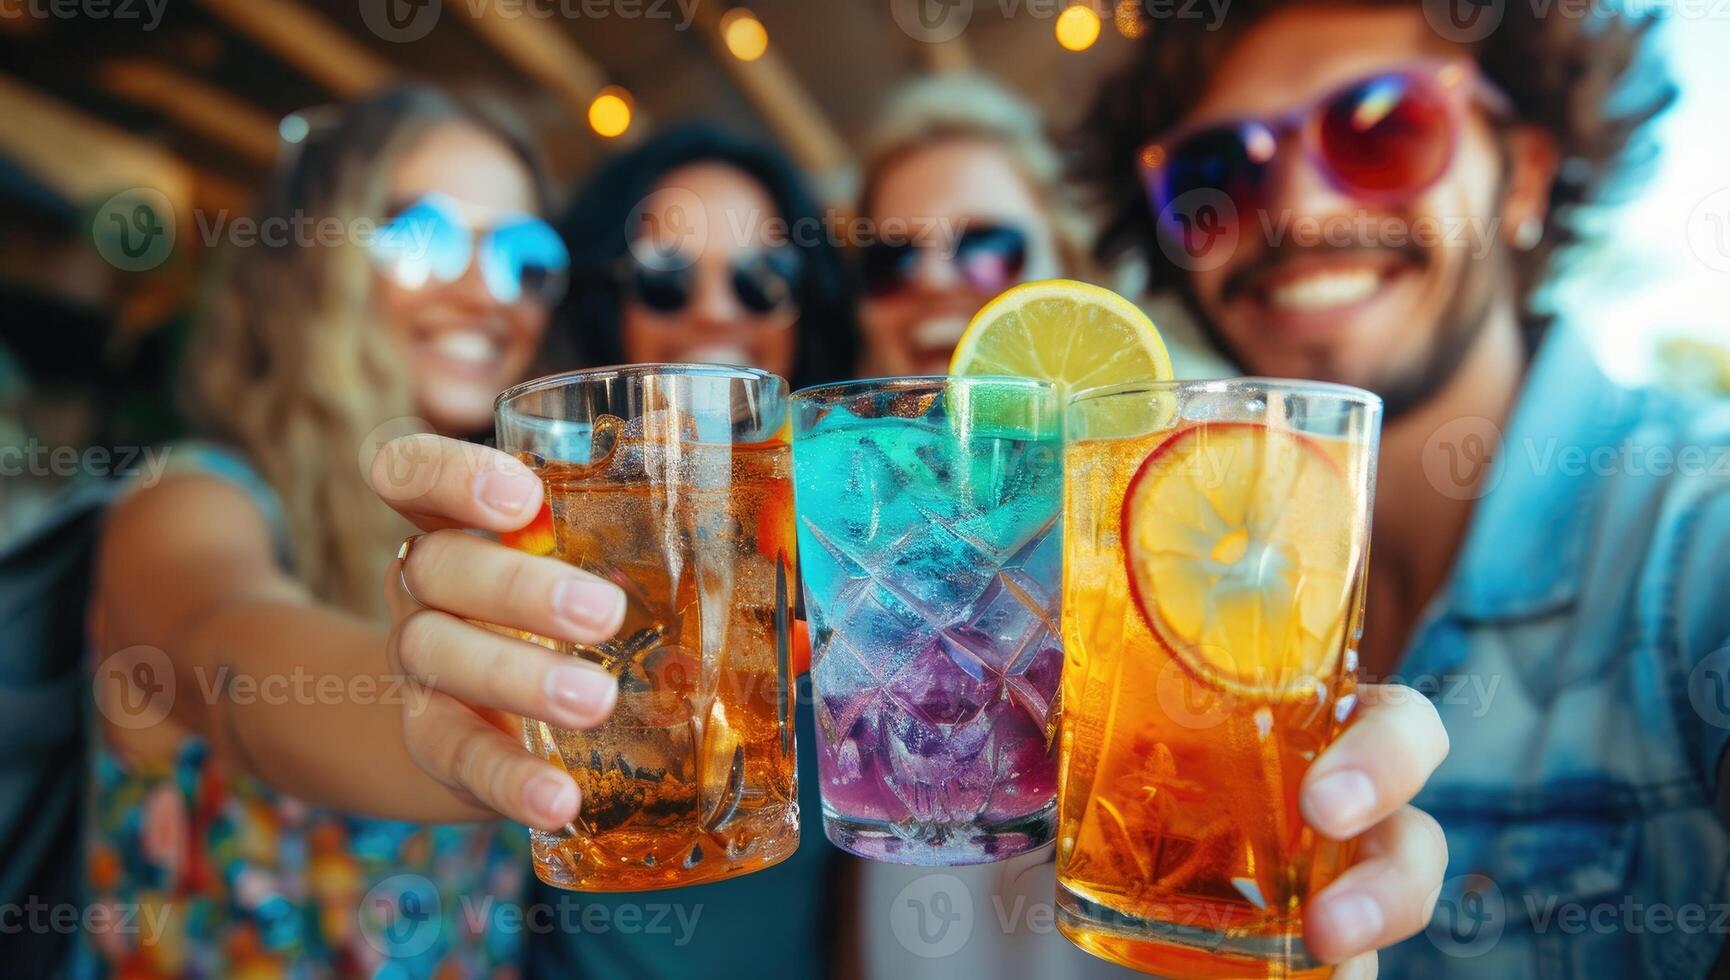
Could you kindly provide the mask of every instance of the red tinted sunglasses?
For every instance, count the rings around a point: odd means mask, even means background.
[[[1507,96],[1482,77],[1469,62],[1440,60],[1380,73],[1345,84],[1308,103],[1273,117],[1215,120],[1177,128],[1145,144],[1136,155],[1144,186],[1159,225],[1181,234],[1184,208],[1170,206],[1187,192],[1206,190],[1226,194],[1241,213],[1263,208],[1282,139],[1296,133],[1303,156],[1338,191],[1368,203],[1391,203],[1410,198],[1434,185],[1451,163],[1467,108],[1475,101],[1494,116],[1508,117],[1513,107]]]

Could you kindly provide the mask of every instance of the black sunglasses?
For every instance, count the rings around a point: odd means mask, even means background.
[[[802,263],[800,254],[794,248],[777,248],[734,258],[727,271],[727,279],[740,306],[753,315],[767,315],[795,305]],[[638,255],[634,254],[623,259],[624,285],[633,299],[648,309],[664,314],[678,313],[690,303],[698,273],[696,261],[682,256]]]
[[[969,287],[982,292],[996,293],[1018,281],[1026,264],[1028,240],[1025,231],[1009,225],[969,224],[963,231],[946,257]],[[933,243],[892,243],[876,242],[861,248],[861,276],[863,288],[872,296],[886,296],[906,289],[916,276],[922,249],[938,247]]]

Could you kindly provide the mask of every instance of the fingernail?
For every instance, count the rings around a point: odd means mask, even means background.
[[[1367,950],[1378,940],[1385,922],[1379,904],[1369,895],[1359,892],[1347,892],[1342,894],[1325,898],[1323,914],[1332,921],[1332,929],[1344,952],[1350,955]]]
[[[1372,814],[1376,803],[1374,787],[1367,775],[1357,770],[1342,770],[1318,780],[1307,789],[1303,800],[1309,821],[1320,830],[1346,834],[1356,829]]]
[[[580,627],[599,631],[613,628],[623,612],[624,596],[619,589],[609,583],[592,579],[564,579],[555,586],[553,601],[559,613],[568,621]]]
[[[578,804],[578,791],[569,778],[546,774],[533,777],[526,789],[526,797],[530,806],[554,822],[562,822],[567,820]]]
[[[520,516],[528,507],[531,501],[537,501],[540,493],[539,481],[531,475],[501,471],[489,471],[476,475],[474,482],[474,493],[477,499],[492,509],[507,517]]]
[[[611,675],[599,669],[572,665],[556,667],[546,677],[544,687],[549,700],[558,708],[580,724],[592,724],[602,719],[609,713],[617,694],[617,685]]]

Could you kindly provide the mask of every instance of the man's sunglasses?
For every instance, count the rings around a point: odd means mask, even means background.
[[[780,247],[736,257],[728,266],[726,277],[739,305],[752,315],[764,316],[795,305],[797,287],[802,266],[800,254],[792,247]],[[642,306],[661,314],[672,314],[683,310],[692,300],[699,271],[695,261],[677,256],[662,257],[654,254],[639,257],[634,251],[623,263],[623,279],[631,297]]]
[[[399,209],[379,230],[368,248],[374,263],[395,282],[406,288],[417,288],[433,283],[447,284],[459,280],[477,258],[484,283],[491,297],[505,304],[528,300],[550,305],[562,298],[567,282],[569,255],[557,232],[541,218],[525,214],[507,214],[483,230],[471,225],[451,198],[432,192]]]
[[[963,281],[971,288],[981,292],[996,293],[1019,280],[1027,259],[1027,236],[1021,229],[1004,225],[969,224],[962,232],[948,258]],[[886,296],[906,289],[917,276],[922,250],[934,246],[911,243],[890,243],[876,242],[861,248],[861,279],[865,291],[872,296]]]
[[[1409,199],[1434,185],[1451,163],[1468,108],[1475,101],[1495,117],[1510,115],[1511,101],[1465,61],[1427,62],[1373,75],[1343,85],[1313,101],[1273,117],[1212,121],[1177,128],[1143,145],[1136,158],[1155,218],[1168,232],[1181,233],[1184,207],[1171,205],[1189,192],[1203,190],[1225,194],[1241,214],[1263,208],[1281,141],[1296,134],[1300,151],[1334,189],[1366,203],[1393,203]]]

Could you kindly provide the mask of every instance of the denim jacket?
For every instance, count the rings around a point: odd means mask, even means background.
[[[1475,480],[1496,432],[1488,420],[1457,419],[1432,436],[1425,469],[1438,489],[1480,496],[1450,582],[1424,614],[1398,677],[1432,698],[1451,737],[1452,753],[1415,802],[1441,821],[1451,850],[1448,875],[1427,931],[1383,954],[1384,975],[1399,977],[1700,977],[1708,975],[1730,935],[1730,837],[1717,802],[1719,761],[1730,727],[1730,406],[1617,386],[1605,377],[1580,338],[1559,328],[1540,351],[1484,481]]]

